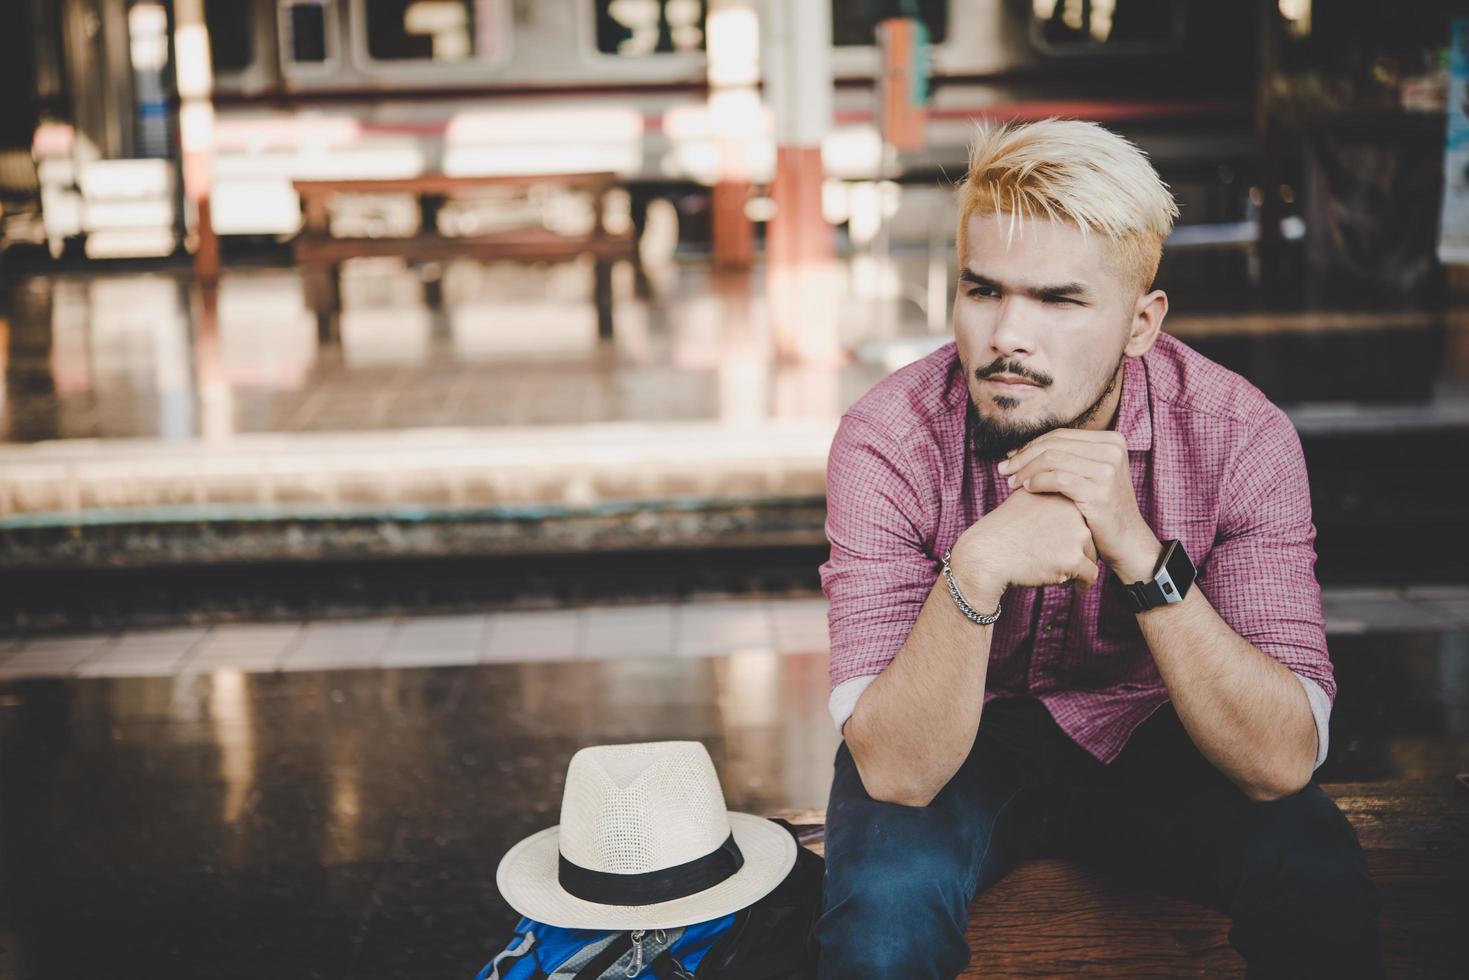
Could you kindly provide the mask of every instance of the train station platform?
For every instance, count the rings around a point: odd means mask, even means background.
[[[898,251],[889,259],[845,257],[808,284],[812,296],[794,322],[760,267],[747,274],[714,274],[703,260],[618,265],[613,278],[617,333],[601,340],[587,293],[590,264],[417,263],[377,259],[348,261],[333,335],[321,337],[299,270],[262,265],[232,268],[207,295],[183,271],[168,269],[0,277],[6,345],[0,420],[0,547],[7,589],[52,605],[10,629],[102,623],[78,604],[54,605],[63,577],[81,575],[102,593],[116,593],[120,570],[169,568],[174,595],[225,569],[272,568],[265,581],[285,581],[294,563],[333,563],[332,576],[367,578],[394,562],[459,560],[502,571],[494,596],[512,600],[524,571],[504,559],[560,561],[536,583],[633,579],[608,556],[656,552],[677,558],[658,585],[613,597],[591,585],[568,600],[653,598],[710,569],[701,553],[785,555],[787,584],[810,591],[824,545],[824,466],[839,414],[881,377],[948,341],[945,292],[923,288],[952,275],[931,253]],[[1165,324],[1169,332],[1253,381],[1293,418],[1311,467],[1322,581],[1359,586],[1457,584],[1463,574],[1453,556],[1469,549],[1469,462],[1447,448],[1469,444],[1469,310],[1249,311],[1184,291]],[[453,591],[465,568],[440,564],[435,591]],[[404,610],[380,582],[358,590]],[[279,594],[268,600],[287,614],[313,615]],[[113,608],[148,604],[141,588]],[[238,575],[216,591],[242,595]]]
[[[68,977],[124,961],[185,974],[229,949],[228,976],[466,975],[493,955],[515,919],[494,888],[494,863],[512,842],[554,822],[564,764],[577,747],[604,742],[697,738],[709,747],[733,808],[761,814],[821,809],[837,739],[827,712],[826,610],[815,583],[825,553],[823,488],[827,449],[841,411],[881,377],[948,340],[923,307],[924,257],[903,256],[893,268],[847,262],[832,281],[825,346],[789,357],[761,275],[719,280],[697,265],[675,266],[649,291],[619,270],[615,335],[598,342],[584,268],[413,267],[376,261],[347,268],[336,337],[320,338],[296,271],[269,267],[231,271],[207,303],[187,277],[168,270],[4,280],[5,384],[0,416],[0,777],[6,837],[39,843],[9,862],[13,891],[1,895],[0,975]],[[1254,312],[1176,302],[1168,330],[1258,384],[1297,424],[1310,466],[1328,641],[1339,687],[1328,759],[1316,775],[1363,817],[1404,831],[1373,836],[1391,881],[1394,962],[1452,963],[1464,895],[1414,848],[1443,846],[1461,868],[1469,692],[1469,511],[1469,316],[1461,311]],[[1107,962],[1135,976],[1138,928],[1171,949],[1169,964],[1225,975],[1240,964],[1220,944],[1221,920],[1184,909],[1157,929],[1156,906],[1095,881],[1036,866],[1015,880],[1055,885],[1084,913],[1106,907]],[[1053,915],[1010,899],[1011,930],[984,940],[1014,953]]]

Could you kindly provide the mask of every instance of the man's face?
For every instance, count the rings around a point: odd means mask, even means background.
[[[1109,428],[1117,405],[1123,356],[1129,337],[1137,297],[1111,259],[1108,240],[1096,233],[1085,234],[1073,223],[1020,217],[1007,245],[1010,215],[976,214],[968,222],[968,259],[960,269],[953,318],[958,355],[968,384],[974,451],[980,458],[995,459],[1055,428]]]

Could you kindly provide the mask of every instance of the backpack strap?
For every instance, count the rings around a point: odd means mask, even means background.
[[[572,980],[597,980],[632,948],[631,932],[618,932],[610,935],[604,945],[592,956],[584,961],[571,976]],[[562,976],[570,974],[570,968],[574,961],[569,961],[556,971]]]
[[[664,949],[648,966],[659,980],[694,980],[695,974],[688,972],[671,953],[670,949]]]
[[[537,938],[532,930],[525,933],[515,933],[512,939],[517,940],[500,953],[481,971],[475,980],[501,980],[501,965],[507,970],[520,960],[533,954]]]

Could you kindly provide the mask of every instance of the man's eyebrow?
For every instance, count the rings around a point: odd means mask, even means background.
[[[1087,286],[1082,282],[1073,281],[1051,285],[1030,285],[1022,287],[1019,291],[1033,298],[1041,299],[1080,296],[1085,297],[1088,293]],[[991,287],[1003,292],[1006,288],[1001,283],[965,267],[959,271],[959,281],[964,284],[979,287]]]

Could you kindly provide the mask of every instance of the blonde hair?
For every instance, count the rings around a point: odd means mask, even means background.
[[[1135,144],[1093,122],[1052,118],[1030,124],[981,124],[971,150],[969,169],[961,189],[961,205],[956,238],[961,265],[966,259],[968,219],[975,214],[1009,215],[1011,236],[1019,216],[1072,221],[1085,233],[1096,231],[1111,241],[1116,262],[1142,293],[1151,286],[1161,260],[1162,246],[1178,215],[1177,204],[1144,153]]]

